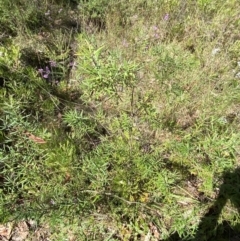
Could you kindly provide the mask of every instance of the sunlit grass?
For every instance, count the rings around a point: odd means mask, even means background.
[[[4,16],[1,20],[0,36],[0,78],[1,88],[0,133],[1,147],[0,192],[2,212],[0,217],[3,222],[14,219],[37,219],[40,223],[50,225],[53,239],[62,240],[70,234],[78,240],[165,240],[175,233],[184,240],[199,234],[198,228],[209,208],[217,198],[218,191],[222,183],[221,176],[235,169],[239,164],[239,58],[239,21],[237,17],[240,7],[238,1],[161,1],[147,2],[140,0],[129,3],[125,1],[79,1],[72,2],[45,1],[38,6],[38,1],[22,16],[23,7],[12,9],[16,14],[9,15],[8,2],[0,4]],[[218,218],[219,232],[224,232],[226,222],[238,231],[237,222],[239,215],[229,201]],[[24,6],[30,2],[25,0]]]

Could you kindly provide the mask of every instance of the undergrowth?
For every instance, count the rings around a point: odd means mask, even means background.
[[[238,31],[240,23],[238,18],[240,7],[238,1],[231,0],[225,1],[142,1],[79,1],[15,1],[14,5],[7,0],[0,3],[0,106],[0,219],[2,223],[23,220],[37,220],[39,225],[49,224],[52,240],[65,240],[70,236],[78,240],[180,240],[209,240],[239,231],[239,204],[233,197],[240,197],[238,192],[223,188],[229,181],[228,175],[239,186],[239,181],[236,176],[239,164],[239,114],[240,40]],[[219,204],[221,212],[208,214],[208,209]],[[218,194],[223,194],[232,202],[220,202]],[[209,233],[206,219],[214,220]]]

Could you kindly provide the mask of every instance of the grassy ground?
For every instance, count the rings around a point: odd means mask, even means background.
[[[0,3],[0,106],[0,219],[2,224],[28,222],[28,240],[39,240],[145,240],[230,240],[240,232],[239,218],[240,196],[239,190],[240,180],[239,170],[240,118],[239,108],[240,104],[240,67],[239,2],[234,0],[162,1],[127,0],[115,1],[98,0],[86,1],[82,0],[68,1],[47,0],[43,1],[18,0],[14,5],[8,0]],[[29,225],[30,220],[34,220],[34,225]]]

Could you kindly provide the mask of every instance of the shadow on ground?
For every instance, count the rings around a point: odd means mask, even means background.
[[[165,241],[183,241],[187,240],[192,241],[217,241],[215,240],[222,241],[240,241],[240,223],[233,227],[229,223],[225,221],[220,225],[218,225],[218,220],[223,208],[225,207],[227,201],[230,200],[233,206],[237,208],[239,215],[240,213],[240,167],[231,172],[229,171],[224,173],[223,178],[223,182],[220,188],[218,196],[214,203],[205,215],[201,220],[195,238],[181,239],[176,232]]]

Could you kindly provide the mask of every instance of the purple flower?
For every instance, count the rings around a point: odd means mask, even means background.
[[[167,21],[169,20],[169,14],[168,13],[164,16],[164,20]]]
[[[158,31],[160,29],[155,25],[151,28],[155,31]]]
[[[43,78],[46,78],[47,79],[51,71],[50,71],[48,66],[46,66],[43,76]]]
[[[49,75],[51,72],[48,66],[46,66],[44,71],[44,69],[38,69],[38,73],[40,73],[42,77],[43,78],[47,79],[49,76]]]
[[[160,37],[160,31],[158,27],[159,26],[154,25],[153,27],[152,25],[152,31],[153,29],[152,33],[152,37],[156,39],[159,39]]]

